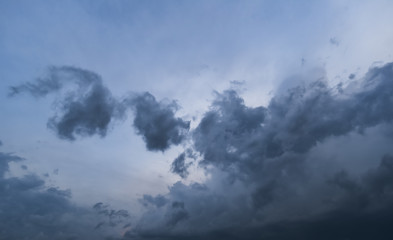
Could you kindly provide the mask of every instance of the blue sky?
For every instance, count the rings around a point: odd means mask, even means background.
[[[393,31],[390,25],[393,21],[393,2],[388,0],[368,1],[178,1],[52,1],[48,0],[20,1],[0,0],[0,108],[2,113],[0,128],[1,152],[13,154],[24,158],[23,162],[11,162],[7,177],[21,177],[27,174],[35,174],[46,181],[42,188],[54,187],[71,190],[72,194],[71,203],[88,208],[98,202],[103,202],[117,209],[127,209],[137,223],[139,218],[148,219],[167,214],[160,208],[155,212],[141,203],[145,196],[164,196],[168,199],[174,198],[177,187],[204,184],[217,192],[223,191],[229,169],[208,158],[199,137],[201,122],[208,112],[223,108],[222,99],[231,98],[223,91],[231,89],[238,93],[248,110],[262,106],[266,108],[277,98],[296,86],[306,86],[321,79],[333,90],[340,82],[345,90],[344,98],[363,91],[363,83],[373,67],[380,68],[393,60]],[[98,74],[115,99],[130,99],[144,92],[150,92],[164,110],[174,100],[177,104],[174,117],[189,123],[189,133],[181,143],[174,143],[164,151],[148,151],[146,136],[137,128],[132,128],[136,110],[130,110],[119,120],[110,122],[106,136],[77,136],[75,141],[60,138],[47,124],[49,117],[61,115],[61,101],[70,89],[76,94],[75,85],[51,93],[44,97],[35,97],[27,92],[10,97],[10,88],[47,76],[49,66],[70,66]],[[379,161],[370,161],[390,153],[390,142],[382,133],[390,121],[382,118],[382,122],[358,126],[370,129],[365,138],[355,130],[340,134],[333,132],[313,145],[304,159],[317,158],[330,169],[335,169],[339,165],[356,175],[378,166]],[[198,157],[188,169],[189,177],[183,178],[171,170],[172,163],[186,148],[193,148]],[[281,202],[266,208],[266,222],[282,220],[278,208],[286,209],[297,204]],[[240,181],[234,188],[245,195],[243,183],[252,192],[256,182],[245,184]],[[238,214],[237,209],[227,206],[230,218]],[[186,191],[184,201],[199,198]],[[170,232],[175,233],[189,227],[186,223]],[[334,152],[337,147],[346,144],[349,150]],[[194,231],[204,233],[214,229],[202,227]],[[229,227],[221,219],[216,221],[220,228]],[[228,152],[241,150],[230,145]],[[357,152],[357,146],[364,146],[364,152]],[[155,226],[163,233],[158,219]],[[315,213],[326,211],[315,207]],[[360,159],[361,164],[354,163],[354,158]],[[27,166],[27,170],[20,169],[21,164]],[[236,194],[227,198],[237,199]],[[212,164],[203,165],[204,160]],[[130,100],[132,106],[137,100]],[[146,215],[147,210],[152,216]]]

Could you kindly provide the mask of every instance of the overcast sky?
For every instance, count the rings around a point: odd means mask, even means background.
[[[387,223],[393,220],[393,27],[393,2],[389,0],[275,1],[107,1],[103,0],[57,1],[43,0],[23,1],[0,0],[0,226],[0,239],[295,239],[392,239],[393,232]]]

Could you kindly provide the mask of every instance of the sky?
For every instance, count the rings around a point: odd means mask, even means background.
[[[389,0],[338,0],[324,1],[258,0],[145,1],[105,0],[54,1],[48,0],[0,0],[0,239],[139,239],[253,239],[272,240],[301,239],[393,239],[393,232],[389,224],[393,219],[393,30],[393,2]]]

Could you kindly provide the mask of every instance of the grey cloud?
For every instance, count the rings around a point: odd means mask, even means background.
[[[184,202],[178,202],[176,201],[172,203],[172,210],[168,216],[167,225],[173,227],[180,222],[186,220],[188,217],[188,213],[185,209],[184,204]]]
[[[167,198],[171,199],[172,203],[159,211],[150,211],[145,214],[133,230],[129,231],[126,236],[132,239],[147,239],[151,238],[160,239],[204,239],[208,235],[213,234],[222,229],[231,228],[236,229],[250,222],[246,219],[252,211],[247,206],[247,198],[235,198],[231,193],[236,190],[223,186],[227,194],[222,193],[219,189],[214,189],[196,184],[186,186],[180,183],[176,183],[171,188]]]
[[[191,158],[195,160],[196,158],[193,153],[191,149],[187,149],[186,151],[182,153],[172,162],[171,167],[171,171],[174,173],[179,175],[180,177],[185,178],[187,177],[189,173],[188,169],[192,162],[188,162],[187,164],[186,160],[187,158]]]
[[[192,184],[187,186],[179,182],[173,185],[164,197],[173,203],[177,202],[184,204],[184,212],[171,222],[171,216],[177,216],[175,211],[182,208],[174,208],[170,204],[147,211],[135,228],[127,233],[127,237],[137,239],[274,239],[368,239],[376,237],[380,239],[390,239],[393,233],[388,224],[393,218],[392,158],[389,154],[383,157],[379,165],[375,164],[379,158],[369,157],[367,170],[356,175],[338,161],[325,161],[324,152],[317,152],[317,147],[322,148],[328,141],[333,142],[351,134],[357,134],[361,142],[368,137],[369,130],[381,127],[391,129],[393,117],[393,101],[391,97],[393,90],[393,62],[384,66],[370,69],[357,88],[331,88],[321,79],[311,84],[297,87],[282,95],[275,96],[267,107],[247,107],[241,97],[235,91],[231,90],[216,94],[216,99],[197,127],[192,131],[193,151],[200,156],[199,166],[212,168],[205,168],[210,177],[202,187]],[[346,156],[344,151],[351,151],[344,142],[342,148],[330,150],[337,155]],[[385,154],[375,147],[376,156]],[[367,153],[370,149],[356,149],[361,153]],[[393,139],[386,136],[384,140],[391,144]],[[186,156],[183,152],[178,161],[182,162]]]
[[[172,162],[171,169],[172,172],[177,174],[183,178],[187,177],[188,173],[187,166],[185,162],[185,153],[182,153]]]
[[[392,100],[390,95],[393,90],[393,64],[388,64],[383,67],[371,69],[365,77],[365,85],[364,89],[355,93],[337,93],[320,80],[309,85],[299,87],[289,90],[287,94],[273,98],[267,108],[262,107],[256,108],[249,108],[245,106],[240,98],[232,91],[225,91],[213,104],[213,110],[207,112],[193,134],[195,148],[203,157],[203,163],[210,163],[221,168],[225,168],[233,164],[244,170],[253,168],[263,163],[264,159],[277,157],[289,152],[304,154],[319,142],[329,137],[345,135],[352,131],[360,132],[367,128],[384,123],[389,123],[393,120]]]
[[[326,189],[322,191],[314,190],[309,182],[298,185],[305,196],[291,192],[284,202],[280,197],[282,188],[274,182],[267,183],[256,192],[258,197],[252,196],[252,191],[239,191],[232,185],[222,186],[226,194],[220,193],[218,189],[202,189],[177,183],[171,188],[167,198],[172,199],[172,205],[166,205],[166,211],[160,213],[156,211],[146,213],[143,219],[137,227],[126,234],[126,238],[137,239],[259,239],[271,239],[275,240],[292,239],[367,239],[374,237],[381,239],[390,239],[393,235],[390,225],[393,211],[392,164],[392,157],[385,156],[378,167],[365,173],[359,178],[353,177],[342,171],[338,172],[325,181],[317,184],[317,188]],[[286,213],[281,217],[272,221],[265,221],[271,216],[270,205],[274,208],[284,207]],[[313,205],[312,197],[316,194],[324,200],[314,207],[306,205]],[[307,180],[314,180],[310,175]],[[238,199],[233,195],[240,194]],[[317,212],[310,214],[308,210]],[[327,203],[328,199],[335,199]]]
[[[9,153],[4,153],[0,152],[0,178],[3,178],[5,173],[9,170],[9,163],[12,162],[16,162],[21,161],[24,159],[22,158]]]
[[[266,225],[259,229],[253,229],[253,231],[260,234],[268,239],[340,239],[368,239],[372,238],[383,239],[389,239],[393,236],[393,232],[390,228],[389,224],[393,219],[392,215],[393,211],[393,190],[392,186],[393,166],[393,158],[390,156],[384,156],[381,161],[379,166],[366,173],[359,179],[350,176],[344,172],[338,172],[330,183],[343,191],[335,204],[335,208],[331,211],[308,218],[295,221],[288,220]]]
[[[27,83],[17,86],[11,87],[11,96],[21,93],[26,92],[38,97],[42,97],[53,92],[57,92],[73,84],[77,87],[61,95],[60,99],[57,107],[58,111],[55,116],[51,117],[48,122],[48,127],[55,131],[61,139],[75,140],[76,136],[91,136],[96,134],[105,137],[110,123],[114,120],[122,118],[124,111],[123,106],[114,99],[109,89],[103,85],[102,81],[100,76],[90,71],[74,67],[66,66],[63,67],[50,67],[47,72],[47,76],[38,79],[33,83]]]
[[[48,72],[48,76],[41,78],[36,79],[36,83],[32,83],[28,82],[20,85],[18,86],[14,86],[10,87],[10,89],[9,96],[13,96],[24,92],[27,92],[31,94],[36,97],[41,97],[45,96],[50,93],[53,92],[59,91],[63,86],[63,84],[57,73],[58,73],[59,69],[54,67],[50,67]]]
[[[175,112],[179,106],[174,102],[167,103],[161,102],[157,102],[154,96],[147,92],[137,96],[130,101],[134,109],[135,115],[134,122],[134,126],[137,130],[137,134],[142,135],[144,140],[145,140],[147,149],[153,151],[163,151],[169,148],[170,144],[176,145],[180,144],[184,140],[189,129],[189,122],[183,120],[175,117]]]
[[[217,98],[214,102],[211,111],[207,112],[193,133],[194,145],[196,151],[203,155],[203,159],[202,163],[213,163],[218,166],[224,168],[237,161],[238,163],[239,151],[244,151],[246,146],[242,146],[245,140],[252,141],[255,137],[255,131],[261,128],[266,116],[266,110],[264,107],[250,108],[245,106],[243,101],[234,90],[230,90],[220,94],[217,93]]]
[[[180,118],[175,117],[175,113],[179,106],[174,101],[169,103],[161,102],[156,101],[155,97],[149,93],[135,94],[134,96],[123,99],[113,97],[111,91],[104,85],[100,76],[93,72],[84,69],[68,66],[57,67],[53,66],[47,70],[46,76],[39,78],[34,82],[25,83],[18,86],[14,86],[10,88],[10,96],[14,96],[25,92],[37,97],[43,97],[51,93],[57,93],[61,96],[55,101],[57,111],[54,116],[50,117],[47,124],[48,127],[57,133],[60,138],[72,141],[78,136],[89,136],[98,135],[102,137],[106,136],[109,128],[116,121],[125,119],[127,109],[133,109],[135,113],[134,126],[138,134],[142,136],[145,141],[148,150],[157,151],[165,151],[171,145],[178,145],[184,140],[189,128],[189,122],[185,121]]]
[[[376,170],[372,170],[365,176],[363,181],[367,188],[367,192],[372,193],[370,197],[375,197],[379,198],[383,200],[393,200],[393,156],[385,155],[382,159],[380,164]]]
[[[109,91],[100,85],[95,85],[87,94],[81,97],[64,100],[62,108],[62,114],[59,116],[55,116],[49,119],[48,123],[48,127],[56,131],[59,137],[69,140],[75,140],[75,135],[84,136],[90,136],[97,134],[103,137],[106,135],[110,123],[115,119],[121,119],[123,112],[120,106],[110,95]]]
[[[106,217],[106,220],[99,223],[95,226],[95,229],[97,229],[107,225],[111,227],[114,227],[120,225],[125,226],[123,225],[128,224],[124,222],[129,219],[130,215],[127,210],[119,210],[111,209],[109,205],[101,202],[94,204],[93,208],[98,214],[103,216]]]
[[[150,205],[152,205],[159,208],[165,206],[168,202],[168,201],[164,196],[160,195],[158,195],[154,197],[150,195],[146,195],[146,193],[141,200],[140,198],[140,202],[146,207]]]
[[[12,96],[26,92],[31,94],[36,97],[43,97],[51,93],[59,91],[67,85],[71,83],[74,83],[81,88],[87,88],[93,84],[101,82],[101,77],[97,74],[93,72],[83,69],[71,66],[49,66],[45,75],[45,76],[36,79],[35,82],[27,82],[23,84],[16,86],[10,87],[10,91],[9,95]]]
[[[204,168],[209,177],[204,184],[184,184],[179,182],[171,186],[167,194],[155,196],[145,195],[140,201],[146,208],[146,212],[134,227],[126,233],[125,238],[144,239],[186,239],[282,239],[369,239],[373,234],[380,239],[388,239],[393,234],[384,221],[390,221],[393,214],[392,159],[389,154],[383,157],[378,167],[375,163],[385,152],[374,146],[376,153],[367,159],[368,163],[367,170],[355,175],[342,161],[323,162],[326,157],[315,149],[326,145],[328,141],[339,142],[340,138],[353,134],[367,138],[370,129],[383,128],[391,131],[393,116],[393,62],[383,66],[370,69],[359,84],[346,87],[342,84],[336,87],[329,87],[323,78],[316,79],[313,83],[296,87],[274,97],[266,107],[248,107],[235,90],[229,90],[216,94],[216,98],[211,107],[204,115],[198,126],[191,133],[191,154],[185,150],[173,163],[171,170],[186,177],[188,172],[186,158],[191,158]],[[134,126],[145,141],[148,150],[163,151],[174,145],[180,144],[187,136],[190,123],[174,116],[178,107],[175,102],[159,102],[149,92],[126,99],[121,105],[134,109]],[[23,183],[7,183],[17,189],[39,189],[43,184],[38,177],[26,176]],[[94,208],[110,219],[96,224],[97,229],[112,224],[110,217],[119,215],[100,204]],[[97,83],[92,79],[89,84],[80,85],[83,92],[87,92],[82,102],[89,102],[91,92],[105,92],[104,87],[93,90]],[[98,127],[91,132],[84,130],[74,130],[83,125],[78,124],[70,128],[73,134],[85,135],[100,134],[100,130],[107,127]],[[345,142],[340,149],[329,149],[337,155],[345,157],[345,151],[350,151]],[[55,194],[62,199],[67,199],[64,192],[53,190],[49,194]],[[77,104],[75,108],[90,113],[89,107],[81,107]],[[101,124],[86,124],[88,130]],[[8,171],[8,164],[0,166],[3,172]],[[369,149],[357,149],[364,156]],[[392,138],[386,137],[387,145],[392,143]],[[7,159],[11,159],[13,155],[2,155]],[[67,105],[67,109],[75,109]]]

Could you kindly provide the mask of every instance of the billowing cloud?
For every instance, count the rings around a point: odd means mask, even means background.
[[[171,144],[178,145],[183,141],[189,129],[190,123],[181,119],[175,117],[175,112],[178,108],[177,103],[173,101],[169,103],[161,102],[157,102],[154,96],[147,92],[137,96],[130,101],[134,109],[135,115],[133,124],[137,131],[137,134],[142,135],[146,143],[147,150],[160,151],[165,151]]]
[[[393,139],[377,129],[391,129],[393,117],[393,62],[383,66],[370,69],[361,82],[346,86],[329,87],[324,79],[291,89],[287,93],[273,97],[267,107],[247,107],[242,99],[233,89],[216,94],[216,99],[197,127],[192,131],[193,151],[200,156],[199,165],[204,167],[210,176],[203,185],[194,183],[189,185],[178,182],[172,186],[164,197],[168,203],[150,208],[136,226],[125,235],[133,239],[276,239],[368,239],[376,237],[380,239],[391,239],[393,232],[387,224],[393,218],[393,189],[392,185],[393,159],[391,155],[380,152],[366,158],[368,163],[360,173],[356,173],[343,162],[328,160],[318,149],[329,148],[328,144],[353,135],[357,136],[357,141],[365,141],[370,134],[377,134],[391,145]],[[339,150],[329,149],[344,158],[352,149],[344,143]],[[186,156],[183,152],[174,162],[175,167],[179,164],[180,173]],[[365,155],[369,149],[356,149]],[[179,204],[180,208],[173,208]]]

